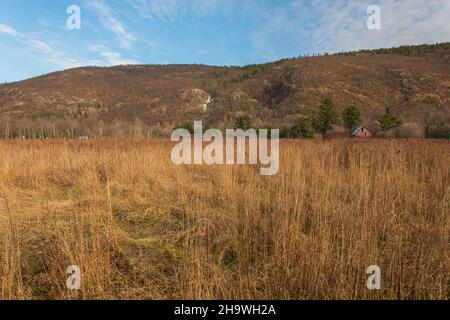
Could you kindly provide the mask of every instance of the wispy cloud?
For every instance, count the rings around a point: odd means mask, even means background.
[[[245,2],[252,2],[256,0],[192,0],[188,1],[184,0],[126,0],[137,12],[141,17],[157,19],[166,22],[173,22],[177,20],[182,19],[186,16],[192,17],[195,16],[208,16],[220,13],[224,14],[229,13],[239,5],[241,5]]]
[[[31,47],[36,50],[49,54],[53,52],[53,50],[49,45],[42,41],[38,40],[31,39],[29,42],[30,47]]]
[[[138,60],[130,59],[124,59],[120,53],[109,51],[105,51],[107,52],[102,52],[101,54],[106,60],[109,64],[110,65],[125,65],[138,64],[139,62]]]
[[[75,58],[71,57],[66,53],[60,50],[56,50],[47,43],[32,36],[32,35],[17,31],[14,27],[4,24],[0,24],[0,34],[4,34],[10,36],[18,43],[22,45],[35,54],[37,53],[42,55],[44,61],[46,61],[56,66],[66,69],[88,65],[97,65],[105,63],[100,60],[93,60],[82,58]]]
[[[250,38],[254,49],[255,55],[267,59],[273,59],[278,58],[275,39],[281,35],[287,36],[295,43],[306,42],[311,49],[318,52],[334,52],[397,46],[401,45],[443,42],[450,41],[450,24],[448,23],[450,15],[450,1],[444,0],[364,0],[360,1],[346,0],[337,1],[321,0],[292,0],[270,10],[264,9],[263,4],[259,3],[259,13],[262,18],[263,23],[252,31]],[[368,17],[367,8],[374,4],[381,7],[382,30],[368,30],[366,23]]]
[[[135,59],[129,59],[125,58],[119,53],[113,50],[107,46],[103,44],[92,44],[89,46],[89,50],[100,55],[102,63],[99,65],[111,66],[120,65],[124,65],[139,64],[140,62]]]
[[[31,49],[41,52],[46,53],[52,53],[53,49],[46,43],[44,41],[38,40],[29,35],[22,33],[18,31],[13,27],[9,25],[4,24],[0,24],[0,34],[4,34],[11,37],[21,44],[25,45]]]
[[[414,44],[444,42],[450,40],[450,24],[448,23],[450,15],[450,1],[444,0],[400,0],[340,1],[332,2],[325,0],[314,0],[312,6],[305,5],[304,1],[296,1],[297,13],[305,19],[301,20],[308,23],[315,23],[311,19],[316,20],[316,27],[311,30],[318,50],[331,52],[384,47],[389,47],[407,44]],[[380,5],[381,11],[382,30],[367,30],[366,21],[368,17],[366,10],[372,4]]]
[[[11,26],[9,25],[4,24],[0,24],[0,33],[10,35],[8,36],[17,37],[22,37],[22,35]]]
[[[136,36],[132,33],[126,30],[124,23],[120,20],[116,18],[110,6],[103,0],[90,0],[88,3],[90,8],[98,15],[101,24],[104,28],[118,36],[122,48],[130,49],[134,41],[136,41]]]
[[[175,20],[181,17],[186,11],[188,5],[188,1],[172,0],[126,0],[138,13],[141,17],[158,19],[166,22]]]
[[[279,38],[279,35],[288,35],[294,39],[299,36],[298,31],[300,30],[298,22],[292,14],[291,7],[280,7],[273,10],[269,15],[267,11],[261,10],[265,13],[261,20],[261,24],[257,29],[253,30],[250,36],[251,42],[255,51],[256,55],[265,60],[271,60],[281,58],[277,53],[276,47],[276,43],[274,43],[274,38]]]
[[[52,64],[64,69],[68,69],[86,66],[93,66],[95,65],[100,66],[105,64],[102,60],[94,59],[89,59],[81,57],[74,58],[69,56],[65,53],[61,51],[55,51],[46,57],[46,61]]]
[[[32,10],[12,11],[8,21],[0,21],[0,36],[3,48],[5,57],[17,54],[18,58],[29,59],[33,55],[34,66],[21,66],[4,71],[9,66],[5,58],[0,65],[5,79],[11,74],[28,74],[87,65],[101,65],[134,64],[144,60],[156,63],[172,62],[191,63],[198,62],[214,64],[239,64],[256,63],[300,54],[316,52],[332,52],[395,46],[406,44],[430,43],[450,41],[450,0],[210,0],[80,0],[80,5],[83,11],[83,29],[67,31],[63,20],[64,14],[59,5],[51,1],[41,3]],[[382,30],[368,30],[366,24],[368,16],[366,9],[373,4],[381,6]],[[15,1],[24,7],[26,0],[3,0],[11,3]],[[35,24],[29,24],[34,18]]]

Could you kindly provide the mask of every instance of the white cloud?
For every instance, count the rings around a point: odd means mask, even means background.
[[[0,34],[6,34],[15,38],[15,40],[24,45],[36,51],[48,54],[52,53],[53,49],[46,43],[40,40],[35,39],[31,36],[21,33],[11,26],[3,24],[0,24]]]
[[[128,0],[128,3],[138,12],[141,17],[159,19],[166,22],[176,20],[182,16],[186,11],[188,5],[188,1],[174,0]]]
[[[268,5],[262,1],[257,4],[251,1],[243,1],[248,8],[246,14],[253,12],[261,23],[250,33],[250,40],[254,49],[254,56],[266,60],[276,59],[280,57],[276,45],[277,38],[281,36],[287,39],[292,39],[293,43],[303,44],[307,49],[322,52],[334,52],[418,44],[450,41],[450,0],[342,0],[338,1],[322,0],[291,0],[279,5]],[[382,30],[368,30],[366,23],[368,18],[367,9],[372,4],[380,5]]]
[[[108,66],[123,65],[139,64],[140,62],[137,60],[133,59],[129,59],[123,58],[121,54],[117,52],[113,51],[107,46],[103,44],[92,44],[88,46],[89,50],[100,55],[102,60],[101,61],[100,65]]]
[[[254,55],[260,59],[265,60],[275,60],[283,57],[278,54],[277,45],[280,43],[275,43],[282,37],[285,39],[292,39],[296,41],[302,37],[301,21],[295,11],[295,8],[292,3],[287,3],[282,6],[269,9],[268,7],[261,6],[261,4],[253,4],[249,10],[257,10],[260,18],[260,24],[250,33],[250,40],[254,50]]]
[[[88,49],[93,52],[98,52],[105,51],[109,50],[109,47],[103,44],[93,43],[95,44],[92,44],[88,45]]]
[[[0,24],[0,33],[6,34],[15,37],[21,37],[22,35],[12,27],[8,25],[2,24]]]
[[[197,14],[203,16],[207,16],[219,13],[227,14],[238,8],[238,7],[246,4],[243,2],[250,2],[247,0],[246,1],[240,0],[229,0],[225,1],[221,0],[191,0],[192,7],[192,11]],[[237,9],[234,13],[238,13]]]
[[[0,33],[6,34],[13,37],[20,43],[27,46],[32,49],[38,51],[45,53],[49,53],[53,52],[53,49],[46,43],[42,41],[35,39],[31,36],[21,33],[15,29],[11,26],[3,24],[0,24]]]
[[[30,39],[29,41],[29,45],[36,50],[43,52],[48,54],[53,52],[53,50],[49,45],[42,41],[38,40]]]
[[[101,60],[93,60],[81,58],[73,58],[67,55],[65,52],[54,50],[50,45],[43,41],[39,40],[28,34],[21,33],[10,26],[2,24],[0,24],[0,33],[7,34],[14,37],[17,42],[22,45],[29,50],[32,50],[34,55],[36,51],[42,55],[43,60],[61,68],[66,69],[84,66],[89,65],[102,65],[106,63]]]
[[[99,17],[101,23],[103,27],[118,36],[120,40],[122,47],[126,49],[131,49],[131,47],[136,38],[133,33],[126,30],[124,23],[115,17],[113,12],[111,8],[102,0],[90,0],[89,3],[90,8],[96,12]]]
[[[58,51],[59,52],[54,52],[46,57],[46,61],[47,61],[63,69],[68,69],[86,66],[91,66],[98,65],[96,66],[104,65],[104,61],[92,59],[76,58],[68,57],[64,52]]]
[[[105,58],[109,65],[113,66],[116,65],[124,65],[139,64],[139,61],[132,59],[124,59],[119,53],[110,51],[105,51],[107,52],[102,52],[101,55]]]
[[[147,18],[158,19],[165,22],[172,22],[181,19],[185,16],[208,16],[219,13],[226,14],[237,8],[238,5],[243,5],[244,2],[252,2],[256,0],[188,0],[190,1],[182,0],[127,0],[128,3],[138,12],[141,17]]]
[[[450,41],[450,26],[449,22],[450,12],[450,0],[402,0],[340,1],[332,2],[325,0],[314,0],[310,8],[301,1],[296,1],[299,17],[304,17],[309,24],[313,23],[312,19],[317,19],[317,25],[314,29],[313,37],[319,50],[332,52],[397,46],[401,45],[443,42]],[[373,4],[380,5],[382,30],[367,30],[366,21],[369,16],[366,12],[367,8]]]

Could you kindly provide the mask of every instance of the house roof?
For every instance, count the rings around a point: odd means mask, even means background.
[[[365,126],[362,126],[352,130],[352,137],[356,136],[357,134],[361,132],[362,129],[363,131],[363,129],[369,132],[373,135],[373,134],[372,130],[371,130]]]
[[[361,126],[352,130],[351,136],[354,136],[358,134],[362,129],[366,129],[369,132],[373,134],[371,130],[367,127],[365,126]]]
[[[357,134],[361,131],[362,127],[363,128],[365,127],[361,126],[357,128],[352,130],[352,131],[351,135],[353,136]]]

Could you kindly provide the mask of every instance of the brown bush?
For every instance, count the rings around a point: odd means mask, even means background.
[[[424,138],[426,137],[425,132],[425,128],[417,123],[415,122],[408,122],[410,123],[405,123],[401,125],[397,128],[393,129],[394,135],[394,137],[399,138],[410,138],[415,139],[420,138]]]

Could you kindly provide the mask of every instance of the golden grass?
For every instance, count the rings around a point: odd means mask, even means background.
[[[171,143],[162,141],[91,141],[87,142],[53,141],[3,141],[0,145],[0,299],[446,299],[448,294],[448,234],[450,150],[448,141],[332,141],[282,142],[279,174],[271,177],[260,176],[258,168],[249,166],[175,166],[170,161]],[[366,287],[366,268],[374,263],[382,268],[382,290],[369,291]],[[82,291],[69,291],[66,287],[66,268],[78,264],[82,270]]]

